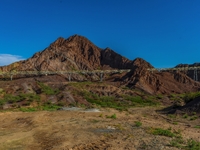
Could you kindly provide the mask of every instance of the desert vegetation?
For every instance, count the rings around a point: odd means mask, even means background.
[[[18,134],[23,135],[20,126],[26,126],[27,130],[30,126],[32,129],[28,131],[30,135],[39,135],[33,140],[36,141],[38,137],[42,141],[40,146],[44,148],[52,146],[50,142],[45,144],[45,141],[51,141],[51,137],[46,134],[53,134],[54,131],[58,133],[52,137],[55,142],[57,136],[61,136],[64,139],[69,138],[73,139],[75,137],[88,143],[87,145],[82,144],[78,145],[75,144],[67,147],[80,148],[91,148],[88,146],[92,143],[98,146],[99,141],[101,146],[103,145],[108,148],[109,145],[118,149],[117,142],[121,142],[121,146],[123,149],[127,146],[133,148],[150,149],[153,147],[158,150],[162,145],[165,149],[199,150],[200,144],[198,138],[198,134],[191,134],[199,131],[199,113],[195,111],[179,113],[159,113],[167,107],[175,109],[178,109],[192,101],[199,96],[199,92],[186,93],[180,94],[171,94],[167,95],[159,94],[152,95],[136,89],[132,89],[128,87],[118,87],[106,84],[106,82],[80,82],[54,83],[39,81],[37,81],[33,84],[28,83],[23,87],[16,87],[11,84],[15,81],[9,81],[10,85],[8,88],[0,87],[0,99],[1,115],[9,113],[17,113],[20,115],[13,119],[18,121],[19,129]],[[67,132],[63,129],[67,125],[68,129],[72,126],[82,134],[86,136],[89,134],[93,139],[93,142],[87,140],[90,138],[80,137],[76,137],[76,132],[68,134],[60,134]],[[93,108],[100,110],[96,115],[94,112],[58,111],[66,107],[78,107],[82,110]],[[21,141],[9,142],[3,142],[8,144],[1,145],[0,148],[9,149],[21,146]],[[33,118],[31,118],[44,113],[44,118],[51,121],[52,125],[46,122],[39,123]],[[13,130],[9,125],[8,121],[5,130],[0,131],[0,136],[7,135],[8,130]],[[163,99],[167,99],[171,102],[167,106],[163,103]],[[37,133],[37,129],[45,133],[44,135]],[[61,146],[60,142],[63,143],[67,143],[61,140],[62,141],[57,141],[57,145]],[[71,120],[66,120],[65,115],[69,115],[67,118]],[[99,138],[95,136],[101,137],[101,140],[94,140]],[[28,142],[24,147],[27,145],[34,145]],[[46,133],[46,127],[48,127],[49,131]],[[49,132],[50,128],[53,129],[52,133]],[[133,143],[134,147],[133,147],[128,143]],[[49,117],[55,115],[57,117]],[[187,139],[186,133],[189,137]]]

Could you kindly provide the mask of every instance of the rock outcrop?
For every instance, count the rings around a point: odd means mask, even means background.
[[[189,102],[185,105],[178,109],[188,114],[192,114],[195,113],[200,114],[200,97],[199,96],[197,97],[193,100]]]

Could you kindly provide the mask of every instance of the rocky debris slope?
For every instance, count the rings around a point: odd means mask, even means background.
[[[165,72],[153,71],[149,71],[148,68],[153,68],[149,63],[142,59],[136,59],[133,63],[133,69],[123,77],[123,81],[127,83],[129,87],[138,88],[146,92],[153,94],[164,94],[177,93],[181,93],[195,91],[199,90],[200,86],[200,84],[199,83],[194,81],[184,74],[180,72]]]
[[[200,114],[200,96],[198,97],[197,97],[193,100],[189,102],[185,105],[180,108],[179,110],[180,110],[188,114],[192,114],[195,113]]]

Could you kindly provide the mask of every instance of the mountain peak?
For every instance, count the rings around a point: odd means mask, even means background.
[[[50,44],[50,47],[54,48],[56,47],[60,47],[65,44],[71,42],[81,44],[89,44],[94,45],[91,41],[86,38],[86,37],[78,35],[79,34],[74,34],[76,35],[73,35],[66,39],[62,37],[57,38],[54,42]]]
[[[60,38],[57,38],[54,42],[50,44],[50,47],[54,48],[52,47],[58,47],[62,46],[65,41],[66,40],[62,37],[58,37]]]
[[[66,40],[69,41],[74,41],[79,42],[84,41],[86,41],[84,42],[89,41],[86,37],[76,34],[71,36]]]
[[[134,59],[133,62],[134,67],[135,66],[149,68],[153,68],[153,66],[148,62],[143,59],[138,57],[139,58]]]

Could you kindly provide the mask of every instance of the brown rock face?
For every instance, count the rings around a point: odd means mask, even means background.
[[[123,77],[123,80],[128,83],[128,86],[141,89],[142,90],[152,94],[156,94],[163,93],[161,94],[180,93],[192,91],[196,91],[200,89],[200,84],[196,82],[191,79],[186,75],[180,72],[162,72],[154,71],[154,72],[146,70],[153,67],[150,64],[146,62],[142,59],[135,59],[133,63],[133,67],[132,71],[127,74]]]
[[[195,71],[193,70],[186,70],[182,72],[191,78],[192,79],[196,79],[194,78],[195,76]],[[180,64],[175,67],[200,67],[200,63],[196,63],[192,64]],[[197,81],[200,81],[200,70],[197,70]]]
[[[103,66],[103,68],[108,69],[114,68],[115,69],[129,69],[133,67],[133,61],[128,60],[127,58],[123,57],[112,50],[108,48],[105,48],[107,49],[101,51],[101,66]]]
[[[1,66],[1,70],[8,71],[12,68],[12,69],[19,70],[53,70],[51,71],[58,70],[86,70],[109,69],[126,69],[131,68],[133,62],[129,60],[122,56],[107,48],[107,49],[103,50],[94,45],[94,44],[84,37],[76,35],[73,36],[69,37],[68,39],[60,38],[59,38],[49,46],[49,47],[42,51],[35,54],[30,58],[27,60],[16,63],[2,68]]]

